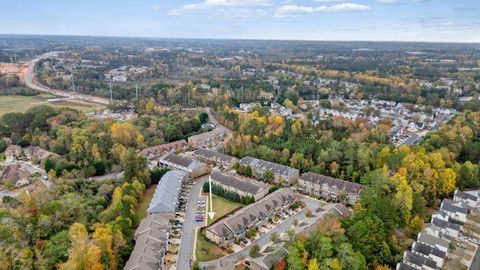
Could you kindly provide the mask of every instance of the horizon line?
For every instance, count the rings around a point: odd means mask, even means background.
[[[0,37],[3,36],[35,36],[42,37],[40,36],[55,37],[80,37],[103,38],[116,38],[139,39],[154,39],[177,40],[209,40],[232,41],[272,41],[277,42],[281,41],[302,42],[374,42],[397,43],[425,43],[430,44],[434,43],[439,44],[459,44],[480,45],[480,41],[437,41],[415,40],[382,40],[378,39],[366,40],[331,39],[292,39],[284,38],[286,39],[252,38],[230,38],[208,37],[180,37],[142,36],[102,35],[80,34],[55,34],[21,33],[0,33]]]

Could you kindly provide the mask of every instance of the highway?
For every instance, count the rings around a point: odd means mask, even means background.
[[[39,84],[36,79],[36,65],[40,60],[48,58],[48,53],[34,59],[27,63],[28,67],[28,70],[24,78],[25,85],[30,88],[35,90],[52,94],[58,96],[68,98],[73,100],[77,100],[96,103],[107,105],[111,102],[109,99],[104,98],[90,95],[68,92],[61,90],[52,89],[43,85]]]

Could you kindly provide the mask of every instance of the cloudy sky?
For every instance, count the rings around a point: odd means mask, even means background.
[[[51,34],[84,35],[201,38],[258,39],[335,40],[431,41],[480,42],[480,0],[80,0],[0,0],[0,34]]]

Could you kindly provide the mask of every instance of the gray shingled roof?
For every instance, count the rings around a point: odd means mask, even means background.
[[[424,243],[431,246],[441,246],[446,248],[450,247],[449,246],[450,241],[433,236],[426,233],[419,233],[417,241]]]
[[[202,148],[198,148],[200,149],[195,150],[194,155],[207,159],[218,161],[226,163],[231,163],[238,159],[237,158],[227,155],[219,153],[215,151]]]
[[[343,190],[349,193],[352,193],[359,194],[362,189],[363,189],[363,185],[356,183],[351,182],[323,175],[310,172],[304,174],[299,178],[302,180],[308,182],[314,183],[320,185],[326,184],[329,186],[333,186],[337,187],[338,190]]]
[[[418,254],[408,251],[405,254],[405,256],[404,261],[409,262],[413,264],[417,265],[421,267],[425,265],[434,269],[438,268],[436,262],[430,259]]]
[[[444,200],[442,204],[440,209],[447,212],[455,213],[459,213],[468,214],[467,209],[456,206],[448,203]]]
[[[211,175],[212,180],[221,184],[225,186],[228,186],[244,192],[256,195],[261,189],[261,186],[253,183],[242,180],[233,176],[223,174],[217,171],[214,171]]]
[[[198,168],[205,166],[205,164],[195,160],[185,157],[177,155],[173,153],[171,153],[163,157],[161,161],[166,161],[171,163],[176,164],[179,166],[187,168],[192,170]]]
[[[213,231],[218,235],[225,238],[230,238],[228,237],[232,232],[232,230],[240,230],[245,229],[245,225],[255,220],[263,219],[262,214],[266,215],[276,207],[280,207],[288,200],[292,202],[295,198],[293,191],[287,187],[276,191],[270,194],[258,201],[243,208],[232,215],[229,216],[220,220],[207,229]],[[229,230],[224,230],[224,228],[228,228]]]
[[[272,173],[286,176],[287,177],[294,176],[299,174],[299,170],[294,168],[275,163],[255,158],[247,156],[248,157],[245,157],[240,160],[240,164],[245,166],[249,165],[253,170],[257,169],[270,170]]]
[[[452,229],[458,231],[460,231],[461,227],[461,225],[457,224],[447,221],[437,218],[433,218],[431,222],[433,224],[438,227],[443,228],[447,228]]]
[[[414,242],[412,249],[412,250],[420,253],[426,256],[428,256],[433,255],[437,257],[444,258],[446,257],[446,252],[443,251],[420,242]]]
[[[468,193],[461,191],[457,190],[455,193],[455,197],[458,197],[463,199],[477,201],[478,199],[478,197]]]
[[[161,179],[156,189],[147,211],[149,213],[173,213],[176,211],[176,207],[179,193],[182,182],[187,175],[187,173],[179,170],[173,170],[166,173]]]

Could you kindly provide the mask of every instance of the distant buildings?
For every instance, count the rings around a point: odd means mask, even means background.
[[[309,172],[304,174],[299,178],[298,183],[298,190],[327,200],[337,201],[350,205],[354,205],[358,199],[363,186],[359,184],[338,179],[314,173]]]
[[[188,138],[188,144],[196,148],[215,148],[219,146],[219,145],[223,147],[223,143],[226,138],[230,135],[230,131],[228,129],[219,127],[209,132],[204,133],[192,136]]]
[[[158,165],[159,164],[155,164],[159,158],[163,155],[168,152],[173,152],[178,150],[182,150],[188,147],[187,141],[183,140],[173,142],[159,145],[143,149],[141,152],[142,156],[144,156],[149,162],[153,164]]]
[[[25,159],[30,160],[36,162],[41,162],[51,157],[58,157],[59,155],[41,148],[37,146],[29,146],[25,148],[21,148],[20,146],[11,145],[5,150],[6,162],[12,162],[19,159]]]
[[[285,188],[272,193],[260,200],[243,208],[231,215],[218,221],[206,229],[206,237],[211,241],[220,245],[227,246],[233,243],[235,239],[239,239],[245,237],[247,230],[251,228],[257,228],[268,221],[269,218],[289,207],[296,199],[293,191],[289,188]]]
[[[193,154],[195,157],[204,162],[211,162],[213,163],[217,166],[223,168],[231,168],[238,160],[237,158],[227,155],[219,153],[215,151],[201,148],[200,148],[196,150],[195,150]]]
[[[226,190],[235,192],[241,196],[253,196],[256,202],[257,201],[264,197],[268,192],[267,186],[262,183],[255,182],[253,181],[249,181],[242,179],[229,175],[227,175],[217,171],[214,171],[211,175],[212,182],[223,187]]]
[[[187,172],[191,178],[195,178],[207,173],[207,165],[201,162],[185,157],[170,153],[160,158],[159,162],[161,166],[169,167],[175,169]]]

